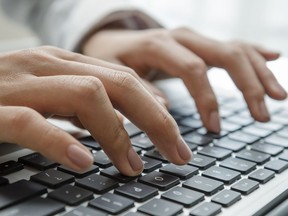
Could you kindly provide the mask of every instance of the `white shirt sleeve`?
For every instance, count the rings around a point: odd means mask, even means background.
[[[6,14],[15,20],[28,26],[34,31],[44,44],[54,45],[60,47],[70,50],[79,51],[79,46],[85,37],[93,31],[95,31],[106,24],[118,21],[118,25],[124,28],[135,29],[151,28],[160,26],[156,21],[146,14],[141,12],[133,2],[129,0],[1,0],[0,2]]]

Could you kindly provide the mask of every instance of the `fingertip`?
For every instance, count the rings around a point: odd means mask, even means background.
[[[181,136],[180,139],[178,141],[177,146],[177,150],[179,155],[184,162],[189,162],[192,158],[192,154],[191,150]]]
[[[221,129],[220,122],[220,117],[218,111],[212,111],[209,116],[207,130],[208,128],[208,131],[215,133],[220,133]]]
[[[143,162],[139,156],[132,147],[131,147],[128,152],[127,158],[131,167],[134,172],[135,173],[130,173],[133,175],[137,175],[142,172],[143,168]]]
[[[72,144],[68,146],[67,151],[67,156],[73,165],[72,169],[73,168],[83,170],[89,168],[93,163],[94,159],[90,152],[82,147],[76,144]]]

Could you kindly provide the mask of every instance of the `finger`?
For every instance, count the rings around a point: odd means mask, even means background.
[[[23,107],[8,107],[0,107],[0,140],[11,143],[14,143],[31,149],[41,153],[48,158],[76,170],[81,170],[89,168],[93,162],[93,158],[87,149],[77,141],[77,140],[67,133],[49,123],[45,118],[35,111],[29,108]]]
[[[247,50],[247,54],[252,65],[258,77],[264,88],[266,93],[272,98],[274,99],[281,100],[285,99],[287,97],[287,93],[286,92],[283,88],[278,82],[272,72],[266,66],[266,62],[264,58],[257,52],[253,49],[248,48]]]
[[[260,46],[253,46],[256,50],[258,52],[264,57],[266,61],[270,61],[278,59],[280,57],[280,53],[276,51],[272,51]]]
[[[52,113],[58,115],[71,117],[72,116],[77,116],[82,124],[100,144],[116,167],[125,175],[137,175],[142,171],[143,165],[142,161],[132,147],[128,135],[124,129],[123,124],[119,121],[108,97],[101,81],[95,77],[87,76],[50,76],[30,79],[18,87],[18,91],[27,97],[18,97],[19,93],[10,95],[10,104],[15,103],[25,106],[31,107],[42,113]]]
[[[219,118],[217,101],[209,82],[206,72],[207,68],[203,60],[177,42],[171,39],[161,39],[155,43],[152,49],[147,51],[147,58],[146,62],[150,62],[152,68],[153,67],[165,71],[170,74],[174,76],[182,78],[184,82],[190,93],[194,99],[204,125],[208,130],[214,132],[218,133],[220,130],[220,122]]]

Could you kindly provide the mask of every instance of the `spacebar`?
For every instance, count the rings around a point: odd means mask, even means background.
[[[254,214],[252,215],[255,216],[266,216],[283,215],[287,215],[288,209],[288,199],[287,201],[288,195],[288,189],[285,190],[285,191],[280,194],[270,202]]]

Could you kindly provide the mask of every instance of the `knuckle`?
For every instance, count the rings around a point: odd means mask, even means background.
[[[158,49],[158,47],[162,47],[165,42],[172,39],[171,35],[170,35],[168,30],[160,29],[158,30],[149,31],[147,36],[145,40],[143,41],[144,45],[148,50],[152,50],[153,51]]]
[[[17,108],[14,112],[13,117],[12,115],[10,123],[13,129],[14,128],[16,130],[21,130],[28,126],[27,125],[27,124],[35,119],[37,115],[39,115],[36,111],[30,108],[26,107],[20,107],[22,108]]]
[[[207,67],[205,63],[202,59],[192,59],[194,60],[189,60],[185,62],[184,62],[182,66],[184,71],[187,71],[187,73],[191,74],[195,77],[201,77],[206,74],[207,68]]]
[[[262,101],[265,94],[265,92],[263,88],[261,87],[259,87],[257,88],[252,89],[254,90],[250,89],[246,89],[243,91],[247,96],[248,97],[254,100],[260,101],[261,99]]]
[[[110,143],[114,143],[111,145],[109,145],[109,151],[114,152],[122,152],[126,143],[129,143],[129,138],[127,133],[124,129],[123,127],[119,126],[119,124],[114,124],[113,128],[112,129],[111,139]]]
[[[245,54],[243,47],[241,44],[242,43],[236,42],[232,42],[228,44],[228,48],[226,50],[226,57],[233,61],[238,60],[244,56]]]
[[[122,73],[114,73],[114,79],[113,77],[115,84],[116,82],[117,87],[122,89],[129,90],[134,89],[135,85],[136,87],[137,80],[134,76],[129,73],[124,73],[120,72]]]
[[[186,27],[182,26],[180,27],[179,27],[173,30],[174,31],[180,33],[192,32],[190,31],[192,30]]]

